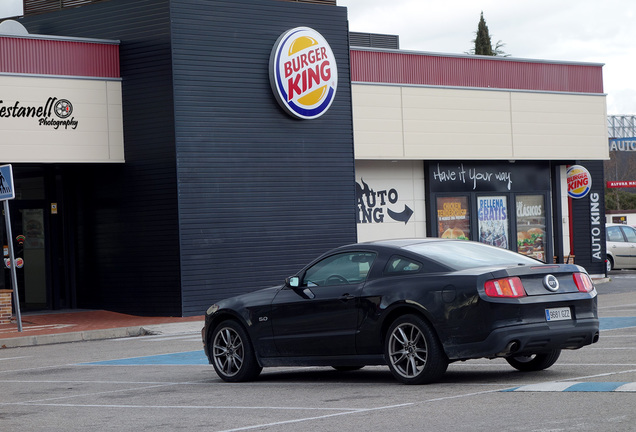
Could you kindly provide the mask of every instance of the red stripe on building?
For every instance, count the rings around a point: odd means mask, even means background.
[[[77,41],[12,37],[0,37],[0,73],[19,74],[34,74],[109,78],[120,78],[119,49],[118,44]]]
[[[448,56],[422,53],[357,50],[350,50],[351,60],[351,82],[360,82],[394,84],[489,88],[521,90],[603,94],[602,64],[593,64],[516,60],[499,57],[486,58],[478,56]]]

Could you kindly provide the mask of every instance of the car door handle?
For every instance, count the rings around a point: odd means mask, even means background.
[[[341,296],[340,300],[345,301],[353,300],[355,297],[355,296],[348,293],[346,293]]]

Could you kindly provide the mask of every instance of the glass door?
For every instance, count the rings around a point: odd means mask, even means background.
[[[16,272],[20,299],[25,310],[47,309],[49,303],[48,299],[46,277],[47,272],[46,257],[46,245],[44,215],[44,208],[17,208],[11,210],[11,217],[15,263],[10,264],[16,266]]]

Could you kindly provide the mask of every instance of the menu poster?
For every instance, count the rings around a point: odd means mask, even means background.
[[[503,248],[509,248],[509,232],[508,228],[509,222],[509,217],[507,203],[507,198],[504,196],[483,196],[477,198],[479,239],[480,242]]]
[[[470,239],[470,214],[467,196],[460,196],[456,197],[437,197],[437,213],[438,232],[441,238],[454,238],[468,240]]]
[[[546,218],[545,213],[544,197],[541,195],[517,195],[516,200],[517,232],[517,251],[522,254],[526,255],[545,262],[546,260],[544,239]]]

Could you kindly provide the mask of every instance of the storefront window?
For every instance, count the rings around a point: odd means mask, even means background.
[[[546,224],[545,208],[543,195],[516,195],[516,202],[517,228],[517,249],[519,253],[535,258],[542,261],[546,262],[545,246],[544,239]]]
[[[455,197],[437,197],[437,213],[438,232],[441,238],[447,238],[470,239],[470,218],[469,201],[467,196],[459,196]]]
[[[479,241],[491,245],[503,248],[509,248],[509,216],[506,196],[477,196],[478,220]]]

